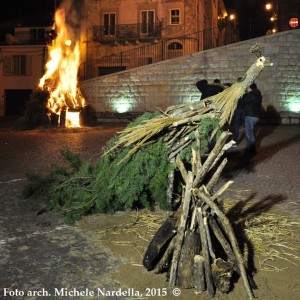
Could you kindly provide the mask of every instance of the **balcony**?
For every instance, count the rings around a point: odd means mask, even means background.
[[[161,23],[142,24],[141,23],[137,24],[132,24],[118,25],[110,27],[98,26],[93,26],[92,31],[93,29],[93,41],[97,41],[101,43],[105,43],[113,41],[122,41],[145,40],[152,40],[156,38],[161,38],[162,34],[162,27]]]
[[[41,29],[31,29],[27,30],[19,29],[20,28],[16,29],[14,34],[6,34],[5,41],[1,43],[4,45],[44,45],[52,41],[50,39],[49,36],[49,30]]]

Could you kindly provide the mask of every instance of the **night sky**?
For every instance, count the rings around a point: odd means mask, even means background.
[[[0,33],[19,24],[23,24],[25,26],[29,26],[38,24],[43,25],[53,25],[54,6],[58,7],[61,0],[0,0]],[[264,2],[260,0],[224,0],[225,5],[229,12],[232,8],[237,15],[238,22],[249,22],[249,18],[253,19],[261,17],[264,13]]]
[[[40,21],[46,24],[53,20],[53,15],[54,5],[59,1],[51,0],[0,0],[0,24],[4,27],[7,23],[9,24],[22,21],[27,24],[35,22]]]
[[[50,20],[53,18],[53,13],[54,7],[59,5],[60,0],[0,0],[0,23],[23,18],[23,19],[30,20],[30,18],[33,20],[45,19]],[[263,2],[258,0],[224,0],[226,8],[231,8],[236,10],[239,17],[249,17],[256,14],[260,14],[263,9]]]
[[[59,5],[59,0],[0,0],[0,40],[3,40],[5,37],[5,33],[13,33],[14,27],[19,24],[26,26],[33,26],[37,25],[46,26],[51,26],[54,21],[54,7]]]
[[[228,10],[232,9],[236,10],[238,17],[239,18],[247,18],[252,17],[256,15],[261,15],[264,9],[264,1],[258,0],[224,0],[225,6]]]
[[[265,9],[265,5],[267,1],[255,0],[224,0],[225,6],[228,12],[232,12],[236,14],[237,19],[237,25],[240,32],[240,36],[241,40],[252,38],[264,35],[269,29],[273,28],[273,24],[271,24],[270,19],[271,15],[268,14]]]

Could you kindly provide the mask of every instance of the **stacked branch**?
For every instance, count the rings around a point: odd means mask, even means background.
[[[176,135],[182,128],[190,125],[194,126],[200,123],[205,118],[217,118],[219,122],[219,127],[223,127],[227,122],[230,123],[232,118],[238,101],[258,76],[265,66],[270,64],[261,54],[260,48],[257,44],[250,48],[250,52],[255,54],[258,58],[250,67],[242,78],[219,94],[209,97],[199,102],[192,104],[186,104],[171,106],[162,114],[154,118],[152,118],[137,126],[127,128],[121,132],[118,140],[112,148],[107,151],[109,152],[119,147],[132,147],[130,151],[125,159],[132,155],[148,143],[153,141],[159,134],[165,134],[167,139],[176,140]],[[171,158],[175,156],[180,150],[172,154]],[[186,141],[182,148],[190,142]],[[211,134],[214,136],[218,129]]]
[[[119,134],[119,138],[114,145],[108,152],[120,147],[129,147],[129,151],[124,160],[133,155],[149,143],[153,143],[162,137],[168,149],[168,160],[177,167],[168,175],[169,185],[167,192],[168,201],[173,205],[175,212],[166,220],[152,240],[145,254],[143,264],[149,270],[155,269],[157,273],[167,271],[171,288],[176,285],[185,288],[195,287],[198,292],[206,290],[209,296],[213,297],[217,289],[223,292],[229,292],[231,276],[235,271],[242,279],[248,299],[253,298],[246,267],[234,232],[229,220],[219,207],[218,198],[232,182],[228,182],[218,190],[214,191],[219,178],[227,162],[223,155],[226,150],[232,146],[232,141],[227,142],[231,134],[224,131],[218,139],[216,134],[226,122],[230,123],[232,117],[238,101],[268,63],[262,55],[259,46],[256,45],[249,50],[258,57],[245,74],[243,78],[222,92],[197,103],[172,106],[159,116],[146,120],[142,124],[127,128]],[[217,139],[215,145],[208,155],[204,156],[202,150],[204,137],[200,136],[201,130],[205,119],[217,120],[218,125],[212,130],[210,138]],[[180,156],[186,150],[190,151],[191,161],[184,163]],[[182,190],[182,196],[178,195]]]
[[[170,287],[178,286],[182,288],[195,288],[197,292],[207,291],[208,297],[214,297],[216,290],[226,293],[230,290],[232,276],[234,271],[241,276],[248,299],[253,299],[252,290],[249,283],[247,271],[242,254],[239,248],[237,239],[230,222],[218,205],[218,197],[232,182],[228,182],[214,193],[216,184],[226,163],[226,158],[222,159],[224,152],[233,143],[227,139],[232,135],[228,132],[223,132],[208,157],[204,159],[199,155],[200,139],[197,135],[191,163],[187,166],[182,161],[179,155],[176,156],[176,164],[182,178],[183,192],[180,205],[176,212],[166,220],[152,240],[145,254],[143,264],[149,270],[155,269],[156,273],[167,272]]]

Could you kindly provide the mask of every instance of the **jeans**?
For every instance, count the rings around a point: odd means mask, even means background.
[[[238,108],[238,109],[235,110],[233,118],[233,127],[234,125],[233,132],[233,139],[236,143],[238,142],[239,134],[239,130],[243,116],[243,109]]]
[[[257,123],[259,120],[259,118],[257,117],[245,116],[244,123],[246,140],[248,149],[255,149],[256,143],[254,131],[254,127]]]

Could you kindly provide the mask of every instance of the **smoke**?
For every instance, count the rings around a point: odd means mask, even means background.
[[[80,35],[80,30],[82,17],[83,15],[84,1],[76,0],[63,0],[60,5],[56,12],[56,14],[59,10],[63,10],[64,14],[64,19],[66,27],[67,26],[69,34],[73,36],[68,37],[73,40],[79,39]]]

